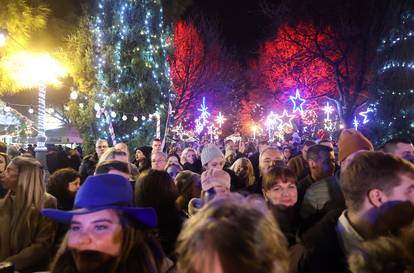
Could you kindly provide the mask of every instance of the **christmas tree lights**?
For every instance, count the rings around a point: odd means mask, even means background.
[[[97,114],[97,128],[101,138],[115,137],[112,141],[129,141],[138,137],[149,139],[155,137],[155,130],[152,136],[148,131],[155,126],[155,119],[151,118],[149,114],[160,113],[160,118],[166,118],[166,113],[164,105],[173,100],[168,64],[166,60],[166,46],[165,39],[167,31],[163,21],[163,12],[160,0],[147,1],[143,0],[99,0],[96,14],[94,18],[92,28],[95,44],[95,61],[96,79],[98,84],[95,99],[95,110]],[[112,127],[114,132],[110,133],[108,129]],[[107,117],[106,113],[111,113]]]

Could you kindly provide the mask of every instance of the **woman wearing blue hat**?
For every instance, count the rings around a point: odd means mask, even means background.
[[[148,229],[156,227],[157,223],[155,209],[133,207],[133,194],[131,185],[127,179],[121,176],[112,174],[104,174],[88,177],[76,195],[73,211],[65,211],[53,209],[44,209],[42,214],[59,222],[70,224],[70,228],[51,266],[51,272],[78,272],[82,273],[99,272],[175,272],[173,264],[165,255],[161,249],[158,242],[151,237]]]

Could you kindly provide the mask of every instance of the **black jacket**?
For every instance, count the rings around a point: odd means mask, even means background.
[[[81,176],[82,182],[86,180],[87,177],[94,174],[96,166],[98,161],[98,157],[96,153],[87,156],[84,158],[80,166],[79,171]]]
[[[315,226],[303,235],[303,244],[305,248],[304,255],[299,263],[299,268],[298,272],[303,273],[350,273],[347,262],[347,258],[342,249],[336,230],[336,226],[339,218],[343,211],[339,209],[331,211]]]

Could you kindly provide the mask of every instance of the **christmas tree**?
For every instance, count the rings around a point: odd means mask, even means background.
[[[94,117],[96,130],[92,130],[95,137],[105,138],[113,142],[138,142],[143,144],[161,132],[162,123],[160,121],[157,128],[157,120],[166,120],[169,100],[173,99],[170,89],[169,69],[166,59],[166,40],[167,30],[163,21],[163,10],[160,0],[98,0],[95,7],[90,9],[92,14],[88,30],[91,34],[92,47],[91,62],[93,66],[94,76],[93,84],[89,88],[87,96],[80,96],[80,99],[86,100],[83,104],[77,103],[74,107],[79,106],[88,108]],[[93,99],[90,92],[93,88]]]
[[[378,50],[377,86],[371,92],[372,101],[370,105],[372,112],[369,111],[366,121],[370,120],[371,126],[370,136],[376,144],[381,144],[392,138],[412,138],[414,135],[414,56],[414,11],[406,11],[401,14],[397,24],[391,29],[386,37],[382,40]]]

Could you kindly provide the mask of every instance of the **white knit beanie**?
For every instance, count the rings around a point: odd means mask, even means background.
[[[218,157],[224,157],[222,153],[218,147],[214,144],[207,144],[203,149],[201,154],[201,158],[202,166],[204,166],[210,161]]]

